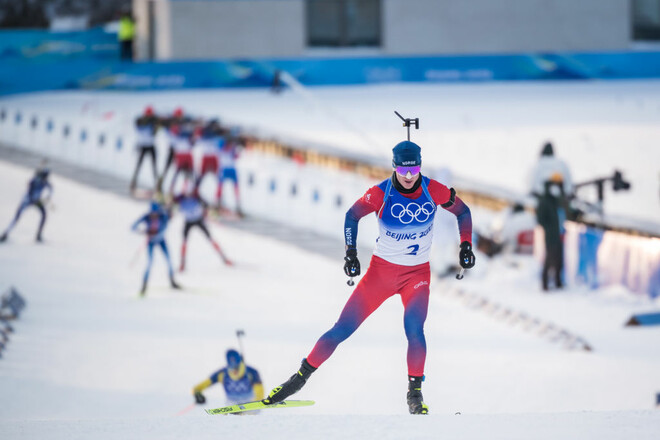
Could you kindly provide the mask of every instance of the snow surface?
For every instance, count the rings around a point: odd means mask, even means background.
[[[350,292],[339,261],[302,251],[298,247],[214,223],[211,231],[237,266],[226,268],[201,236],[193,233],[189,247],[189,271],[178,276],[185,291],[169,290],[163,258],[157,253],[146,299],[137,296],[145,255],[131,263],[143,240],[129,231],[130,224],[147,209],[146,203],[91,189],[57,175],[52,178],[55,192],[43,244],[34,243],[38,212],[27,210],[7,243],[0,246],[0,290],[13,284],[29,302],[0,361],[0,433],[3,439],[248,438],[424,438],[655,439],[660,431],[660,412],[654,408],[655,394],[660,391],[660,328],[623,328],[631,313],[658,310],[659,305],[617,289],[596,292],[573,289],[550,295],[540,293],[534,260],[512,257],[488,262],[480,256],[479,265],[461,283],[453,278],[434,282],[426,329],[428,349],[424,395],[432,413],[427,417],[407,416],[405,347],[400,300],[390,299],[318,370],[297,397],[317,400],[315,407],[266,411],[254,417],[208,416],[192,404],[191,387],[224,364],[224,350],[236,346],[235,330],[244,329],[247,362],[259,369],[267,389],[279,384],[295,371],[318,337],[333,324]],[[472,294],[566,329],[587,341],[594,351],[570,350],[534,329],[530,331],[464,301]],[[0,161],[0,220],[8,223],[33,171]],[[167,234],[175,265],[181,239],[182,219],[176,216]],[[224,405],[223,391],[217,386],[207,391],[208,408]]]
[[[617,287],[592,291],[577,287],[547,295],[539,290],[537,262],[528,258],[511,256],[491,261],[478,254],[478,265],[460,282],[452,278],[434,280],[426,330],[428,350],[424,396],[432,411],[428,417],[407,416],[405,347],[400,300],[390,298],[322,367],[296,397],[317,400],[315,407],[266,411],[254,417],[209,416],[192,403],[191,388],[224,364],[224,350],[237,345],[235,330],[244,329],[246,360],[260,371],[267,391],[290,376],[321,334],[333,324],[350,293],[340,261],[224,224],[213,224],[212,233],[238,265],[226,268],[203,237],[194,231],[189,244],[188,272],[177,276],[185,290],[170,291],[162,257],[157,250],[147,298],[139,299],[137,293],[145,263],[141,236],[130,233],[130,224],[147,209],[146,204],[83,186],[55,174],[55,193],[43,244],[33,243],[39,214],[28,209],[6,244],[0,245],[0,292],[13,284],[29,302],[0,361],[0,439],[9,439],[305,438],[610,439],[656,439],[660,430],[660,412],[654,406],[660,387],[660,327],[624,328],[631,314],[660,310],[660,304]],[[186,111],[220,118],[275,137],[339,146],[353,153],[375,155],[387,163],[393,141],[405,136],[392,111],[421,119],[421,128],[411,136],[424,147],[425,166],[449,166],[456,176],[524,194],[528,175],[545,140],[554,140],[557,154],[568,161],[576,181],[607,175],[619,167],[634,185],[630,192],[606,194],[606,212],[658,224],[660,81],[619,81],[615,82],[509,83],[442,85],[384,85],[368,87],[328,87],[273,95],[263,90],[227,90],[133,93],[65,92],[6,97],[0,101],[6,109],[39,110],[40,115],[76,118],[76,127],[96,118],[111,127],[126,126],[149,103],[163,114],[182,104]],[[0,229],[10,221],[33,171],[0,161]],[[183,219],[175,217],[168,232],[170,251],[177,266]],[[208,408],[225,404],[223,391],[217,386],[207,391]],[[487,229],[487,216],[474,209],[475,227]]]

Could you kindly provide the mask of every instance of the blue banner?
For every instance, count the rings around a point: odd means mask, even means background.
[[[597,257],[600,244],[602,242],[604,231],[601,229],[587,226],[585,231],[580,234],[578,241],[578,253],[579,257],[578,264],[578,268],[576,276],[582,283],[587,285],[592,289],[597,289],[599,286],[598,271],[598,261]]]
[[[83,31],[67,32],[53,32],[45,30],[0,30],[0,63],[12,61],[21,61],[25,62],[36,61],[66,61],[77,58],[92,59],[117,59],[119,48],[116,33],[110,33],[99,27]]]
[[[401,82],[471,82],[496,81],[656,78],[660,78],[660,52],[581,53],[468,56],[333,58],[266,59],[252,60],[224,60],[197,62],[120,62],[116,35],[98,28],[80,32],[55,33],[46,31],[0,31],[0,95],[47,90],[80,89],[121,90],[146,90],[235,87],[267,87],[271,85],[277,71],[285,71],[306,86],[366,84]]]

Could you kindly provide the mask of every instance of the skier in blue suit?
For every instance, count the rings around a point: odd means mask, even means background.
[[[153,259],[153,250],[155,246],[160,246],[167,261],[171,286],[175,289],[181,288],[174,280],[174,273],[167,246],[165,239],[165,233],[170,217],[157,201],[151,201],[150,211],[138,219],[132,226],[132,230],[144,232],[148,237],[147,242],[148,260],[146,269],[144,274],[142,287],[140,293],[143,297],[145,294],[148,280]],[[140,230],[139,225],[143,223],[146,224],[144,228]]]
[[[42,233],[46,218],[46,211],[45,207],[52,196],[52,186],[48,180],[49,172],[49,168],[41,167],[36,172],[34,177],[30,180],[27,192],[23,198],[14,218],[4,233],[0,237],[0,242],[4,242],[26,208],[30,206],[36,207],[41,212],[41,218],[36,237],[36,242],[42,242]],[[47,196],[44,198],[44,192],[47,192]]]

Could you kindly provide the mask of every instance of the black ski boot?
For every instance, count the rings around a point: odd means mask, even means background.
[[[271,391],[268,397],[262,400],[264,404],[268,405],[283,401],[284,400],[291,395],[299,391],[305,384],[307,380],[316,369],[309,364],[306,359],[303,359],[300,369],[285,382]]]
[[[428,406],[423,402],[423,398],[421,390],[421,385],[424,377],[409,376],[407,399],[410,414],[428,414]]]

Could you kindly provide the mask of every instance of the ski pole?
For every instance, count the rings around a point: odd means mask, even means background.
[[[129,268],[135,267],[134,266],[144,250],[146,249],[148,241],[148,238],[147,241],[139,246],[134,253],[130,261],[129,262]]]
[[[456,279],[459,280],[463,279],[465,270],[465,268],[461,268],[460,272],[456,275]]]
[[[245,362],[245,356],[242,341],[241,337],[242,338],[245,334],[245,333],[242,329],[238,329],[237,331],[236,329],[236,334],[238,341],[241,357],[242,357],[244,362]]]
[[[191,404],[177,413],[175,416],[179,416],[183,415],[187,413],[195,407],[197,405],[194,403],[192,404]]]

